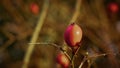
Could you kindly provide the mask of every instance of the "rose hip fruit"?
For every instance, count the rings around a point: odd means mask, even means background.
[[[80,42],[82,38],[82,31],[80,27],[76,24],[74,23],[73,23],[69,25],[65,31],[64,36],[65,41],[67,44],[67,45],[71,47],[78,46],[78,45]]]
[[[113,2],[112,2],[108,4],[108,7],[109,11],[113,13],[117,13],[119,11],[119,7],[117,3]]]
[[[36,15],[39,14],[39,6],[35,3],[31,3],[30,5],[30,9],[32,13]]]
[[[66,54],[60,53],[58,54],[56,60],[57,58],[57,63],[59,64],[64,68],[68,68],[70,63],[70,62],[66,56],[64,55]]]

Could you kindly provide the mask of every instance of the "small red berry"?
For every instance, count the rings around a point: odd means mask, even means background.
[[[56,60],[57,58],[57,63],[58,63],[64,68],[68,68],[70,63],[70,62],[66,56],[64,55],[66,54],[60,53],[58,54]]]
[[[33,14],[37,15],[39,12],[39,6],[35,3],[31,3],[30,5],[30,9]]]
[[[113,2],[111,3],[109,3],[108,6],[109,11],[113,13],[117,13],[119,11],[119,7],[117,3]]]
[[[73,46],[78,46],[78,45],[80,42],[82,38],[82,30],[81,29],[77,24],[73,23],[69,25],[66,30],[64,34],[64,36],[65,42],[69,45],[67,46],[75,47]]]

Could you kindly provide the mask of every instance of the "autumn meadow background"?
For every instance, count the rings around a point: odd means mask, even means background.
[[[39,22],[42,21],[41,29],[39,33],[38,31],[38,36],[36,42],[43,43],[53,43],[58,45],[59,46],[67,46],[64,42],[64,32],[66,28],[69,24],[76,10],[75,9],[78,0],[0,0],[0,68],[22,68],[25,63],[25,57],[28,52],[28,48],[30,47],[30,44],[29,44],[32,39],[35,30]],[[120,0],[81,0],[80,7],[79,11],[78,9],[79,14],[75,21],[74,22],[78,24],[82,29],[83,33],[83,37],[81,42],[81,46],[76,58],[75,58],[74,62],[75,64],[75,68],[78,68],[79,64],[81,63],[86,52],[88,52],[88,57],[101,54],[106,54],[106,56],[96,57],[89,59],[90,67],[87,61],[85,63],[82,68],[120,68]],[[33,50],[31,50],[31,54],[29,59],[28,66],[27,68],[61,68],[57,65],[59,65],[56,61],[56,55],[58,54],[59,50],[59,49],[49,45],[33,45]],[[46,11],[46,15],[42,18],[42,14]],[[43,6],[46,1],[47,8]],[[46,8],[45,10],[43,9]]]

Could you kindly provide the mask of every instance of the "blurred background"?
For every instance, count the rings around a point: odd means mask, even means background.
[[[83,32],[83,37],[81,43],[81,47],[74,62],[75,64],[75,68],[79,68],[78,67],[82,60],[84,55],[85,55],[85,52],[88,52],[88,56],[92,56],[100,54],[106,54],[108,55],[99,57],[91,58],[90,61],[90,66],[86,61],[82,68],[120,68],[120,0],[82,0],[81,5],[79,12],[80,13],[76,21],[74,22],[76,23],[82,28]],[[44,0],[0,0],[0,68],[22,68],[24,57],[27,51],[28,46],[29,47],[28,43],[29,43],[33,34],[35,28],[38,22],[39,17],[43,6]],[[63,35],[66,28],[69,24],[69,22],[71,19],[75,10],[76,0],[49,0],[49,7],[47,13],[47,15],[45,19],[37,41],[38,42],[47,42],[54,43],[58,45],[62,46],[64,42],[64,38]],[[57,63],[56,60],[56,55],[58,54],[59,50],[56,48],[51,46],[41,45],[35,45],[35,47],[30,58],[30,61],[28,65],[28,68],[59,68]]]

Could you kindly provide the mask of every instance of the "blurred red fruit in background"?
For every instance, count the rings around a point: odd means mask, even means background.
[[[108,4],[108,10],[112,13],[117,13],[119,10],[119,5],[117,3],[113,2],[112,2]]]
[[[30,9],[32,13],[36,15],[39,14],[39,6],[35,3],[31,3],[30,5]]]

